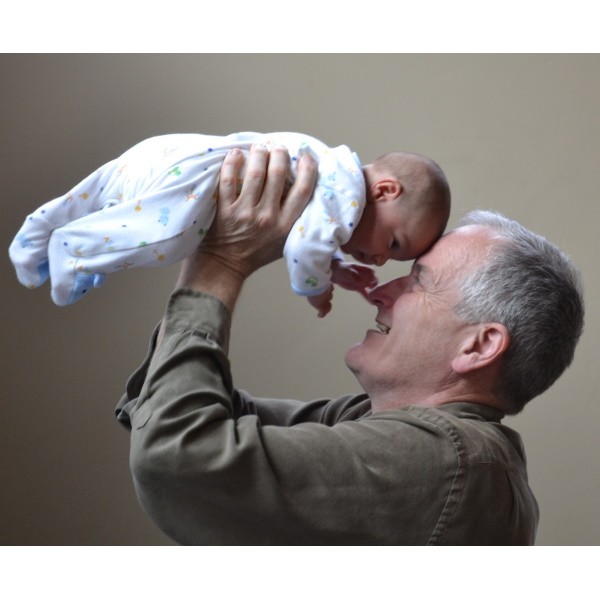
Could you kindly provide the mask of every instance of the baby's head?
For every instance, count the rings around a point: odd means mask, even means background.
[[[363,214],[350,239],[341,249],[362,263],[380,266],[390,259],[401,261],[415,259],[429,249],[444,232],[450,214],[450,192],[448,183],[442,170],[434,161],[420,155],[398,152],[393,152],[384,155],[363,168],[367,192],[366,204]]]

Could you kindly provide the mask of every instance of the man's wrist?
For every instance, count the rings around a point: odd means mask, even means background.
[[[183,262],[176,288],[185,288],[208,293],[218,298],[232,314],[247,275],[238,270],[223,257],[200,251]]]

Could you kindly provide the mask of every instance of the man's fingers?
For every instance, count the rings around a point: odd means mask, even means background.
[[[261,197],[264,193],[263,188],[267,175],[267,171],[270,161],[269,152],[265,146],[258,144],[254,144],[250,149],[246,171],[241,192],[238,199],[242,205],[246,205],[253,206],[259,203]]]
[[[227,154],[221,167],[218,192],[219,202],[229,204],[235,202],[237,195],[237,184],[239,173],[243,165],[244,159],[242,152],[238,149],[233,149]]]
[[[270,152],[267,172],[267,176],[260,202],[261,207],[267,211],[271,211],[275,214],[279,213],[279,209],[284,192],[285,186],[289,173],[290,158],[287,149],[281,146],[274,146]]]
[[[296,180],[285,199],[282,208],[282,216],[291,226],[298,218],[308,203],[313,193],[315,187],[317,176],[317,165],[315,160],[308,155],[304,155],[298,163],[298,168]]]
[[[231,151],[225,159],[221,171],[219,187],[219,204],[222,210],[226,207],[236,212],[239,227],[240,220],[253,220],[262,227],[270,230],[273,234],[286,235],[307,205],[314,190],[317,174],[317,164],[311,156],[304,156],[300,159],[295,183],[284,198],[284,192],[289,173],[289,152],[283,147],[274,147],[270,153],[265,146],[255,144],[251,147],[247,161],[246,172],[239,197],[237,194],[239,175],[245,159],[243,153],[237,149]]]

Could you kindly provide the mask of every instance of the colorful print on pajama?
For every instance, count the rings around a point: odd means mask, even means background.
[[[318,293],[328,286],[331,256],[350,236],[364,206],[364,180],[357,156],[344,146],[331,149],[312,137],[291,133],[260,134],[250,132],[221,136],[194,134],[177,134],[154,137],[141,142],[90,175],[63,196],[47,203],[28,217],[10,247],[10,255],[21,283],[30,288],[37,287],[50,277],[52,299],[59,306],[71,304],[105,282],[110,273],[135,267],[161,266],[175,263],[192,254],[209,228],[216,210],[216,195],[222,162],[231,148],[240,148],[246,153],[254,142],[286,145],[292,157],[291,179],[295,178],[297,160],[305,153],[311,153],[319,164],[319,179],[314,196],[287,239],[285,254],[294,292],[304,295]]]

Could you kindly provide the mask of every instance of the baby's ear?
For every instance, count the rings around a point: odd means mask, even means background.
[[[394,200],[400,196],[403,190],[401,182],[394,178],[389,178],[379,179],[371,188],[372,196],[373,200],[377,202]]]

